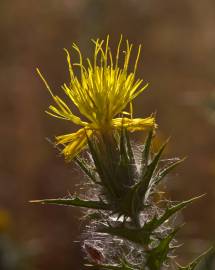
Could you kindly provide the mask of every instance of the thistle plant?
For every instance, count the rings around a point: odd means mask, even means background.
[[[175,251],[178,245],[175,236],[182,226],[176,225],[175,214],[202,196],[176,203],[167,200],[162,192],[162,183],[173,169],[185,159],[163,159],[162,155],[168,142],[163,144],[157,152],[153,151],[153,141],[156,134],[157,125],[153,114],[145,118],[134,118],[132,101],[147,88],[142,79],[136,79],[136,73],[141,50],[141,45],[137,50],[133,68],[129,64],[133,45],[126,41],[124,45],[121,36],[116,52],[112,53],[109,44],[109,37],[105,40],[93,40],[94,48],[94,55],[92,60],[83,58],[78,46],[73,43],[73,49],[78,53],[79,59],[78,63],[72,63],[69,52],[65,49],[71,82],[62,86],[63,91],[67,97],[77,108],[86,121],[73,114],[68,104],[58,96],[54,94],[41,72],[37,70],[56,104],[49,107],[47,113],[54,117],[69,121],[82,127],[74,133],[58,136],[55,143],[67,162],[74,161],[83,173],[86,182],[85,193],[64,198],[38,200],[33,202],[80,207],[85,209],[84,218],[87,224],[84,232],[82,245],[87,261],[86,266],[92,269],[151,270],[169,269],[188,270],[194,270],[205,253],[186,266],[180,266],[175,260]],[[140,146],[131,141],[130,134],[137,131],[144,132],[146,138],[144,144]],[[79,69],[76,76],[75,69]],[[119,59],[123,58],[123,64]]]

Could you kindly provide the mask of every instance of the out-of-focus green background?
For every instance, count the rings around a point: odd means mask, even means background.
[[[150,0],[40,0],[36,1],[26,0],[12,1],[0,0],[0,79],[1,95],[0,104],[1,112],[0,209],[0,263],[5,264],[3,270],[13,270],[82,269],[82,254],[78,243],[83,225],[79,220],[81,213],[76,209],[51,206],[32,205],[27,202],[32,199],[61,197],[78,190],[81,177],[77,169],[70,164],[65,164],[45,138],[73,131],[77,128],[68,123],[50,117],[43,113],[51,102],[51,98],[34,70],[38,65],[56,93],[60,93],[60,86],[69,79],[65,56],[62,48],[71,48],[72,42],[78,42],[85,55],[90,53],[90,38],[104,38],[109,34],[114,49],[121,33],[135,44],[142,43],[144,47],[139,73],[151,86],[136,101],[134,107],[136,116],[146,116],[156,111],[159,128],[158,136],[160,141],[171,136],[168,152],[168,156],[189,157],[173,176],[169,183],[169,191],[172,198],[176,200],[189,198],[194,195],[207,193],[206,197],[192,206],[184,212],[183,219],[187,223],[180,236],[180,241],[186,243],[179,251],[185,261],[208,247],[215,240],[215,148],[214,144],[215,112],[215,2],[211,0],[166,1]],[[139,133],[136,138],[140,143],[143,136]]]

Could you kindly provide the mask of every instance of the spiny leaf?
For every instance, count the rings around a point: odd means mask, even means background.
[[[121,199],[117,201],[115,212],[123,215],[129,217],[134,221],[135,218],[138,218],[138,213],[141,209],[142,204],[141,202],[139,203],[134,200],[139,198],[136,198],[138,197],[134,195],[134,192],[132,188],[127,188],[127,191],[122,194]],[[136,207],[141,206],[138,208]]]
[[[142,228],[134,229],[132,229],[124,227],[116,227],[108,226],[104,227],[99,230],[101,232],[108,233],[131,241],[138,244],[145,245],[149,243],[150,241],[150,236],[153,232],[156,229],[177,212],[181,210],[187,206],[187,205],[200,198],[205,195],[201,195],[201,196],[196,197],[186,201],[184,201],[178,204],[167,209],[166,210],[164,214],[160,217],[159,218],[155,217],[150,221],[149,222],[144,224]]]
[[[212,249],[211,247],[211,252],[209,249],[209,253],[205,255],[205,256],[198,265],[196,269],[201,270],[206,270],[204,269],[210,270],[214,270],[214,266],[215,252],[215,247],[214,245]]]
[[[128,229],[125,230],[120,232],[120,229],[116,229],[119,230],[114,232],[119,234],[117,235],[126,238],[126,234],[129,235],[130,240],[137,243],[141,243],[148,244],[150,240],[150,236],[155,229],[156,229],[177,212],[181,210],[194,201],[204,196],[205,195],[201,195],[201,196],[196,197],[186,201],[184,201],[178,204],[166,209],[165,213],[160,217],[158,218],[155,216],[152,220],[147,223],[144,224],[142,228],[136,230]],[[113,230],[112,228],[112,232],[113,234]],[[128,230],[130,231],[125,231]]]
[[[125,130],[122,125],[120,132],[120,159],[124,161],[127,165],[129,162],[129,161],[127,153],[126,140],[125,134]]]
[[[84,159],[83,159],[78,156],[77,155],[74,159],[74,160],[81,169],[89,178],[90,179],[91,179],[94,183],[99,184],[101,183],[97,181],[95,173],[93,171]]]
[[[170,243],[173,239],[180,228],[179,226],[178,228],[177,228],[171,232],[171,233],[161,240],[157,247],[149,251],[148,254],[149,254],[146,265],[151,269],[156,270],[160,270],[160,269],[163,264],[167,259],[167,256],[169,252],[170,248]]]
[[[144,149],[142,155],[142,171],[145,165],[146,167],[148,164],[149,157],[151,145],[153,134],[153,130],[154,129],[150,130],[146,139],[146,141],[144,145]]]
[[[102,163],[101,165],[100,160],[98,152],[93,144],[93,143],[90,138],[87,137],[88,144],[90,151],[91,154],[95,165],[98,173],[100,175],[101,181],[103,177]]]
[[[181,159],[173,163],[159,172],[157,177],[156,178],[154,182],[154,184],[158,184],[166,175],[178,165],[182,163],[186,158],[182,158],[184,159]]]
[[[200,256],[195,259],[190,263],[186,266],[182,267],[184,266],[179,266],[178,264],[178,270],[194,270],[198,264],[203,260],[201,259],[204,259],[206,255],[210,253],[210,252],[214,250],[214,248],[212,247],[207,250],[208,251],[203,252]]]
[[[135,184],[135,180],[136,166],[130,142],[127,130],[123,127],[122,126],[120,131],[119,146],[119,153],[120,158],[116,167],[116,169],[114,177],[119,184],[119,188],[117,189],[121,190],[121,192],[123,195],[128,186],[132,186]]]
[[[132,229],[124,227],[115,227],[107,226],[102,228],[98,231],[101,232],[111,234],[128,240],[141,245],[145,245],[149,243],[150,239],[151,232],[146,230],[140,229]]]
[[[99,154],[99,152],[96,146],[91,140],[91,139],[87,137],[88,143],[89,148],[95,165],[101,181],[104,186],[107,190],[110,196],[115,197],[116,195],[116,190],[115,185],[110,176],[108,171],[105,167],[102,161],[103,161],[102,157]]]
[[[129,135],[127,129],[125,129],[125,135],[127,147],[128,157],[129,155],[129,161],[131,164],[135,164],[135,160],[134,155],[131,144]]]
[[[135,188],[138,194],[141,198],[143,201],[146,193],[151,180],[153,174],[156,168],[162,153],[163,152],[168,141],[167,142],[163,144],[158,152],[155,156],[153,160],[147,167],[144,174],[141,178],[140,182],[135,185],[137,186],[134,186],[134,190]]]
[[[52,199],[34,200],[29,202],[33,203],[50,204],[68,206],[76,206],[81,207],[94,209],[101,210],[111,210],[111,206],[100,201],[93,201],[83,200],[79,198],[75,197],[77,198],[62,199],[62,198],[56,199]]]
[[[155,217],[148,223],[147,222],[144,226],[148,228],[148,230],[152,231],[159,227],[162,224],[167,220],[173,215],[177,212],[181,210],[186,207],[186,206],[194,201],[203,197],[204,195],[204,194],[197,197],[195,197],[189,200],[178,203],[178,204],[166,209],[165,213],[159,218]]]
[[[131,144],[129,134],[126,128],[125,130],[125,134],[127,150],[128,158],[129,162],[128,167],[128,172],[130,180],[130,182],[132,185],[135,184],[135,179],[137,174],[137,170],[136,163],[134,155]]]

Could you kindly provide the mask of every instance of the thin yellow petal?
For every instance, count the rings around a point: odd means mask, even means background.
[[[123,125],[130,131],[145,130],[156,126],[154,118],[150,117],[144,119],[140,118],[133,118],[133,110],[132,101],[147,88],[148,84],[144,84],[144,80],[136,78],[136,71],[138,66],[138,62],[140,58],[141,44],[137,50],[133,68],[130,68],[131,53],[133,50],[133,45],[126,40],[124,51],[122,48],[122,34],[115,53],[113,54],[109,46],[109,36],[104,40],[97,39],[93,40],[94,46],[94,51],[92,59],[84,58],[79,47],[74,42],[72,47],[79,56],[77,63],[72,62],[70,56],[69,52],[65,49],[70,77],[70,83],[62,85],[63,92],[78,109],[81,115],[87,118],[88,122],[84,122],[80,118],[73,114],[70,106],[59,97],[54,95],[49,85],[38,69],[37,71],[50,93],[56,104],[49,106],[49,114],[55,117],[73,122],[75,124],[84,127],[75,133],[57,137],[57,142],[64,146],[63,154],[67,157],[72,157],[86,145],[86,132],[89,136],[94,132],[105,132],[109,129],[118,129]],[[115,118],[120,115],[126,116],[121,118]],[[122,54],[124,59],[120,61]],[[79,69],[76,75],[76,69]]]
[[[155,121],[154,117],[150,117],[146,118],[133,118],[135,119],[127,118],[116,118],[112,120],[112,124],[114,128],[121,128],[122,126],[128,129],[130,132],[139,131],[151,129],[151,128],[156,127]]]
[[[50,93],[53,98],[54,96],[49,85],[44,77],[38,68],[36,68],[36,70],[38,74],[42,80],[46,87]]]
[[[82,128],[83,129],[79,129],[77,132],[56,137],[57,142],[58,146],[60,144],[65,146],[62,152],[67,160],[70,160],[74,158],[79,152],[83,150],[87,143],[87,137],[89,137],[92,135],[93,131],[88,129]]]

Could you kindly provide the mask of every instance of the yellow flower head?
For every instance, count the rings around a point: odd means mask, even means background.
[[[82,115],[85,116],[88,122],[82,121],[79,117],[75,116],[65,102],[59,97],[53,94],[48,84],[37,68],[37,70],[53,98],[56,104],[55,106],[51,105],[47,113],[58,118],[70,121],[77,125],[82,126],[76,133],[69,134],[56,137],[57,143],[64,146],[63,153],[65,157],[71,159],[83,149],[87,142],[87,138],[97,131],[101,132],[105,132],[112,129],[117,129],[125,126],[129,131],[144,130],[154,126],[155,122],[153,117],[149,117],[144,119],[140,118],[133,119],[132,107],[131,103],[133,99],[146,89],[147,84],[143,85],[143,80],[135,78],[139,58],[141,49],[141,44],[138,49],[136,59],[132,72],[129,71],[129,62],[133,45],[126,41],[126,47],[123,52],[124,56],[124,61],[122,66],[118,65],[121,52],[122,38],[121,36],[115,55],[113,55],[109,45],[109,35],[106,40],[92,40],[95,47],[93,60],[88,59],[83,59],[80,49],[75,43],[72,48],[79,54],[79,62],[72,64],[69,52],[65,48],[70,76],[70,81],[69,85],[65,84],[61,87],[65,93],[77,107]],[[130,118],[125,117],[121,118],[114,118],[120,114],[128,114]],[[75,75],[74,70],[76,66],[80,71],[80,76]],[[129,103],[130,105],[130,113],[123,111]]]

